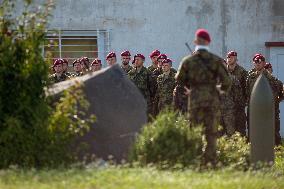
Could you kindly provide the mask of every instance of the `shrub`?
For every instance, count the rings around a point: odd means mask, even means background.
[[[75,158],[74,154],[68,151],[72,139],[88,130],[89,124],[94,121],[93,117],[87,118],[88,116],[84,114],[88,107],[81,90],[77,87],[67,90],[59,102],[54,108],[49,105],[44,89],[49,85],[48,80],[49,64],[44,61],[42,54],[42,48],[44,43],[47,20],[54,5],[52,0],[48,0],[46,5],[41,9],[34,9],[31,0],[26,0],[22,12],[15,8],[14,4],[19,2],[14,0],[3,0],[0,9],[0,115],[0,168],[5,168],[11,165],[17,165],[21,167],[31,167],[56,166],[70,162]],[[14,17],[16,11],[19,17]]]
[[[185,117],[174,112],[170,111],[164,111],[158,115],[156,119],[151,123],[143,128],[141,134],[137,138],[131,154],[130,159],[137,162],[142,165],[153,164],[160,168],[172,168],[176,166],[187,167],[191,165],[199,164],[202,151],[202,142],[201,127],[190,128],[188,122]]]
[[[230,136],[224,136],[220,137],[217,141],[217,156],[219,163],[219,165],[223,167],[225,166],[229,166],[233,168],[242,169],[247,169],[249,165],[249,160],[250,146],[247,142],[245,137],[242,137],[239,133],[235,133],[235,134],[229,137]]]

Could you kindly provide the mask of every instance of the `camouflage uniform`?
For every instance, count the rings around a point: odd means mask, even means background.
[[[82,72],[74,72],[72,75],[72,77],[79,77],[84,75],[84,73]]]
[[[281,143],[280,129],[279,106],[280,99],[282,99],[283,95],[283,86],[282,81],[280,84],[280,81],[272,75],[266,70],[264,69],[262,73],[267,79],[270,85],[274,97],[275,107],[275,144],[278,145]],[[260,74],[260,73],[261,72],[255,71],[248,76],[247,81],[247,93],[248,101],[249,103],[249,98],[251,94],[253,87],[256,81]]]
[[[128,65],[125,66],[125,68],[122,64],[121,67],[125,72],[126,73],[128,73],[132,68],[132,66]]]
[[[70,79],[69,78],[69,77],[63,73],[59,76],[61,77],[57,77],[57,76],[55,73],[51,75],[50,78],[49,78],[52,83],[56,83]]]
[[[187,112],[188,106],[188,97],[189,96],[185,95],[186,90],[183,88],[186,86],[179,83],[177,83],[175,88],[173,92],[173,97],[174,109],[181,112],[181,113],[185,114]]]
[[[143,66],[139,72],[138,69],[134,68],[128,72],[128,75],[131,81],[133,81],[135,85],[136,85],[143,95],[147,103],[147,113],[150,113],[150,93],[151,95],[150,86],[150,74],[147,69]]]
[[[158,68],[153,66],[155,65],[152,64],[151,66],[147,67],[148,71],[151,73],[156,69]]]
[[[66,72],[68,71],[64,72],[63,72],[66,76],[71,77],[72,77],[72,73],[70,72]]]
[[[239,121],[240,122],[244,120],[238,120],[237,121],[238,117],[236,114],[238,110],[237,108],[239,104],[240,100],[244,100],[245,99],[242,99],[243,94],[241,89],[240,91],[241,85],[239,81],[236,77],[236,76],[229,74],[230,77],[232,81],[232,84],[230,90],[226,93],[224,93],[220,94],[221,108],[221,125],[223,126],[224,130],[227,135],[233,135],[235,131],[239,131],[237,126]]]
[[[236,131],[241,132],[239,133],[243,136],[246,136],[246,120],[247,120],[245,111],[246,103],[246,80],[248,76],[248,74],[246,70],[244,68],[237,64],[233,70],[228,69],[229,73],[236,78],[233,79],[237,80],[239,88],[235,90],[240,95],[238,96],[234,96],[236,97],[235,102],[235,125]]]
[[[151,84],[150,82],[151,96],[152,106],[151,111],[153,116],[156,116],[158,114],[157,110],[158,110],[155,102],[155,98],[157,89],[157,79],[159,75],[163,74],[162,68],[159,67],[155,69],[151,74]],[[169,73],[176,74],[176,70],[173,68],[171,68]]]
[[[175,87],[175,74],[171,72],[168,75],[164,73],[157,77],[157,88],[155,101],[156,103],[157,111],[158,113],[163,109],[168,106],[171,106],[173,101],[173,91]]]
[[[228,91],[231,85],[231,80],[225,67],[223,64],[223,59],[211,53],[206,50],[197,50],[194,55],[186,57],[183,59],[177,74],[176,77],[177,81],[186,86],[190,89],[189,100],[189,119],[192,125],[202,125],[205,129],[205,134],[207,145],[205,149],[204,156],[205,164],[211,162],[214,166],[216,162],[216,151],[217,129],[220,119],[220,103],[218,91],[216,88],[218,78],[221,85],[220,89],[224,91]]]

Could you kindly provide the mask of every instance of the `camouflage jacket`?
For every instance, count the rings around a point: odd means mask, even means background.
[[[158,76],[157,81],[157,89],[155,101],[157,105],[158,111],[160,111],[166,106],[172,105],[173,103],[173,91],[175,87],[175,74],[172,72],[170,72],[168,76],[164,73]]]
[[[230,70],[228,67],[228,72],[230,73],[232,77],[230,77],[237,81],[232,82],[235,83],[237,82],[239,87],[238,90],[241,92],[239,93],[238,91],[238,93],[240,96],[237,104],[235,105],[239,107],[244,107],[246,103],[246,80],[248,76],[248,73],[244,68],[237,64],[233,70]],[[239,101],[242,100],[244,101]]]
[[[155,68],[153,64],[148,67],[147,68],[150,73],[151,73],[156,69],[158,68],[156,66]]]
[[[64,72],[65,75],[69,77],[72,77],[72,73],[70,72]]]
[[[281,97],[282,97],[283,93],[283,88],[282,81],[280,85],[280,83],[278,79],[276,78],[266,70],[264,69],[262,72],[263,74],[267,79],[271,87],[275,102],[278,102]],[[256,71],[249,74],[249,75],[246,82],[247,91],[247,103],[249,103],[249,99],[254,85],[256,81],[260,74],[260,72]]]
[[[227,92],[230,88],[231,84],[231,80],[229,76],[226,68],[223,64],[223,59],[211,53],[206,50],[199,50],[191,56],[188,56],[183,59],[180,65],[178,72],[176,76],[176,80],[190,89],[189,100],[189,108],[192,109],[203,107],[220,107],[219,93],[216,87],[218,81],[221,90]]]
[[[128,73],[132,68],[132,66],[128,65],[124,67],[122,64],[121,67],[125,72],[126,73]]]
[[[157,79],[159,75],[163,74],[162,68],[159,68],[159,67],[155,69],[151,74],[151,81],[150,85],[151,93],[151,97],[155,97],[157,89]],[[176,70],[173,68],[172,67],[170,73],[172,74],[176,74]]]
[[[55,73],[50,76],[50,80],[52,83],[56,83],[70,79],[67,75],[63,73],[63,75],[62,73],[60,77],[57,77],[56,73]]]
[[[173,92],[173,97],[174,109],[183,112],[181,113],[185,113],[187,112],[188,104],[188,96],[184,94],[186,93],[184,92],[186,92],[184,88],[185,86],[176,82],[176,86]]]
[[[128,75],[131,81],[133,81],[135,85],[136,85],[143,95],[144,97],[147,101],[148,103],[150,100],[150,74],[147,69],[143,66],[140,71],[140,72],[135,68],[131,68],[133,69],[128,72]]]
[[[242,90],[240,90],[241,86],[241,84],[237,78],[236,76],[229,74],[230,78],[231,78],[232,82],[231,88],[229,89],[227,93],[224,93],[220,94],[221,107],[223,110],[234,109],[237,107],[240,107],[240,104],[245,103],[245,98],[243,95]]]
[[[84,73],[82,72],[74,72],[73,74],[72,72],[72,77],[79,77],[84,75]]]

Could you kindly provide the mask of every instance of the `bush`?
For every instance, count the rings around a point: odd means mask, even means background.
[[[217,156],[219,163],[220,166],[224,167],[229,166],[233,168],[242,169],[247,169],[249,165],[249,160],[250,146],[247,142],[245,137],[242,137],[239,133],[235,133],[235,134],[229,137],[230,136],[223,136],[217,140]]]
[[[161,112],[157,117],[155,121],[144,127],[141,133],[137,138],[131,154],[130,159],[137,162],[142,165],[153,164],[160,168],[172,168],[176,166],[187,167],[191,165],[199,164],[202,152],[202,140],[201,129],[200,127],[194,128],[190,128],[188,122],[185,117],[176,113],[169,111]]]
[[[41,9],[35,9],[32,7],[31,0],[27,0],[22,12],[15,8],[14,4],[19,2],[14,0],[3,0],[0,9],[0,115],[0,168],[5,168],[11,165],[16,165],[23,167],[59,166],[63,163],[71,162],[76,157],[68,150],[71,140],[83,133],[88,129],[88,125],[94,120],[92,116],[90,119],[83,120],[87,117],[84,113],[88,107],[81,90],[77,87],[71,89],[65,92],[59,103],[54,108],[49,105],[44,89],[49,85],[48,80],[49,64],[45,62],[42,53],[42,48],[44,43],[47,20],[54,5],[52,0],[46,1],[48,3]],[[16,11],[19,17],[14,17]]]

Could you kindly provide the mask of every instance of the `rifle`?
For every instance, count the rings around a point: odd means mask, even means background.
[[[189,50],[192,55],[193,53],[193,52],[188,43],[186,42],[185,44],[188,49]]]

